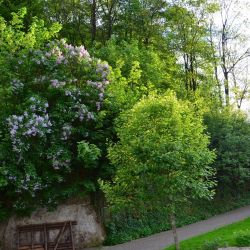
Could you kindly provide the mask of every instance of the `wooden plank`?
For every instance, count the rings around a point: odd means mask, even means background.
[[[44,232],[43,230],[44,234],[44,244],[45,250],[48,250],[47,241],[47,233],[46,226],[44,223]]]
[[[24,245],[26,246],[22,246],[17,249],[21,250],[30,250],[30,246]]]
[[[61,236],[64,232],[66,224],[68,223],[66,222],[65,221],[63,228],[62,227],[57,238],[56,243],[54,250],[56,250],[58,246]]]
[[[31,246],[29,245],[24,245],[26,246],[22,246],[17,249],[21,250],[31,250]],[[35,250],[44,250],[44,249],[43,245],[34,245],[33,248]]]
[[[20,246],[20,232],[18,230],[17,235],[17,240],[18,250]]]
[[[35,250],[33,248],[34,241],[33,243],[34,237],[34,231],[32,229],[31,234],[31,250]]]
[[[69,224],[70,222],[70,232],[72,247],[72,249],[75,250],[73,238],[72,228],[72,224],[70,220]]]
[[[24,229],[36,228],[36,227],[40,229],[41,228],[43,228],[43,225],[46,225],[47,228],[54,227],[59,227],[63,225],[64,225],[65,221],[63,222],[50,223],[38,224],[33,224],[27,225],[17,226],[17,229],[21,230]],[[72,221],[72,225],[77,225],[77,222],[76,221]]]

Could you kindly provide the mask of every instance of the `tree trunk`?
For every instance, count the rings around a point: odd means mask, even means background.
[[[190,89],[194,91],[192,92],[195,92],[197,88],[197,82],[195,78],[196,78],[195,70],[194,66],[195,60],[195,56],[191,54],[190,57]]]
[[[172,228],[173,234],[174,239],[175,247],[176,250],[180,250],[179,242],[177,233],[176,224],[175,214],[172,210],[170,214],[170,219]]]
[[[226,25],[224,22],[223,26],[221,38],[221,45],[222,53],[221,57],[222,65],[222,69],[224,77],[224,89],[226,104],[226,106],[229,106],[230,102],[229,91],[229,72],[226,61],[227,42],[226,31]]]
[[[108,32],[107,36],[108,40],[111,38],[112,34],[112,10],[110,10],[108,17],[108,31],[106,32]]]
[[[230,102],[229,93],[229,83],[228,74],[224,74],[224,88],[225,92],[226,106],[229,106]]]
[[[92,45],[96,39],[96,0],[92,0],[91,18],[91,39]]]
[[[184,60],[185,74],[185,86],[188,93],[189,89],[189,78],[188,74],[189,70],[189,65],[188,67],[189,61],[188,54],[183,53],[185,54],[183,56]]]

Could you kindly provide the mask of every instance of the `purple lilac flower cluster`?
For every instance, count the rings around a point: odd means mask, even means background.
[[[109,73],[110,73],[110,69],[108,64],[106,63],[101,63],[100,60],[97,64],[97,67],[96,72],[101,75],[103,79],[106,79]]]
[[[11,82],[11,84],[13,91],[19,91],[23,89],[24,85],[21,81],[17,79],[13,79]]]
[[[30,148],[28,143],[25,144],[22,139],[24,137],[29,138],[27,137],[32,137],[37,136],[42,137],[46,134],[51,132],[51,128],[52,124],[46,111],[47,107],[48,107],[48,103],[40,101],[34,97],[29,98],[30,104],[29,109],[21,115],[14,115],[10,116],[7,120],[11,139],[14,152],[21,154],[22,151],[26,151]]]
[[[46,57],[44,55],[43,51],[39,50],[34,50],[30,49],[30,53],[32,53],[33,57],[31,60],[33,62],[37,64],[37,65],[41,65],[42,64],[46,65],[47,63]]]
[[[69,167],[70,162],[71,162],[70,158],[67,154],[63,148],[59,148],[54,152],[50,154],[49,154],[47,158],[52,160],[52,165],[55,170],[58,170],[64,167],[65,168]]]
[[[36,97],[33,96],[29,98],[29,101],[30,105],[28,109],[29,111],[33,112],[37,112],[41,113],[39,112],[46,114],[47,110],[47,109],[49,106],[48,102],[43,101]]]
[[[41,55],[39,50],[34,52],[34,54],[40,56],[40,59],[36,59],[36,62],[40,64],[40,63],[47,64],[45,61],[47,60],[45,59],[55,58],[55,62],[57,66],[62,64],[66,65],[68,64],[70,59],[76,59],[80,60],[85,59],[88,61],[92,61],[91,60],[90,56],[87,50],[82,46],[77,47],[70,44],[67,44],[65,40],[63,39],[59,41],[53,41],[47,44],[48,49],[50,50],[46,51],[44,55]]]
[[[89,80],[88,82],[87,80],[87,84],[92,87],[96,89],[99,93],[98,94],[98,102],[97,100],[96,105],[97,111],[99,111],[101,107],[102,103],[104,99],[104,94],[106,86],[109,84],[109,81],[105,80],[100,82],[94,82]]]
[[[88,111],[88,109],[86,105],[81,103],[77,102],[74,107],[76,111],[75,118],[79,118],[80,121],[83,121],[85,118],[88,122],[88,120],[93,120],[95,119],[94,114],[93,112]]]
[[[69,124],[64,124],[64,126],[62,128],[62,135],[61,139],[65,141],[66,140],[68,140],[72,132],[72,126]]]
[[[62,87],[66,85],[66,82],[64,81],[60,81],[56,79],[52,79],[51,82],[51,86],[54,88],[58,88]]]
[[[71,61],[76,59],[81,61],[83,58],[91,64],[92,60],[87,50],[82,46],[77,47],[66,43],[63,39],[59,41],[53,41],[47,44],[48,50],[44,52],[40,50],[36,50],[32,51],[34,58],[31,59],[37,64],[41,64],[48,65],[53,68],[55,66],[62,64],[66,65]],[[102,63],[99,59],[95,65],[96,69],[96,73],[101,76],[102,79],[101,82],[97,82],[92,84],[93,87],[99,88],[100,93],[99,94],[99,100],[96,105],[98,110],[100,109],[102,101],[104,97],[104,87],[109,83],[107,79],[108,74],[110,73],[110,69],[108,63]],[[77,81],[77,79],[72,80],[66,78],[62,81],[55,76],[50,80],[50,85],[54,88],[58,88],[66,86],[66,82],[72,83]],[[44,75],[42,79],[36,79],[40,82],[44,82],[44,79],[48,80]],[[54,65],[50,63],[55,60]]]
[[[59,47],[53,47],[51,51],[46,53],[45,55],[49,58],[52,56],[56,57],[56,63],[57,65],[62,64],[67,64],[68,62],[68,61],[61,50],[60,49]]]
[[[65,42],[64,47],[67,51],[67,54],[69,58],[76,57],[78,57],[80,59],[84,58],[88,60],[88,61],[92,61],[91,60],[90,56],[88,52],[84,47],[85,46],[78,46],[80,47],[74,46],[70,45],[72,44],[66,44]]]
[[[109,83],[108,76],[110,69],[107,63],[103,63],[99,60],[95,59],[92,60],[86,49],[82,46],[73,46],[62,40],[49,43],[44,50],[30,50],[30,54],[26,58],[22,58],[17,64],[20,69],[24,69],[25,63],[32,61],[36,70],[32,71],[34,75],[30,74],[29,86],[31,86],[31,91],[39,93],[27,99],[23,99],[23,103],[26,107],[21,114],[9,116],[7,123],[14,152],[16,152],[19,159],[24,160],[27,153],[31,147],[32,143],[39,143],[40,140],[49,140],[48,134],[52,134],[54,141],[52,148],[41,150],[38,146],[37,148],[41,157],[45,157],[50,160],[52,167],[56,170],[65,169],[70,170],[71,159],[73,155],[68,147],[68,139],[75,139],[72,134],[76,132],[77,127],[72,127],[80,123],[75,121],[85,122],[96,119],[96,111],[100,111],[104,98],[104,93],[106,88]],[[19,177],[12,175],[7,176],[11,182],[20,182],[19,192],[27,191],[31,193],[44,188],[39,177],[31,175],[24,175],[20,181]],[[50,105],[40,96],[44,96],[42,91],[46,91],[46,98],[51,98],[53,93],[53,98],[63,98],[67,97],[67,102],[56,101],[51,101]],[[11,83],[13,90],[20,90],[24,87],[21,80],[14,79]],[[56,118],[53,121],[53,128],[61,129],[60,135],[52,133],[52,123],[50,118]],[[59,117],[58,111],[65,111],[65,116]],[[58,174],[61,180],[65,178]],[[39,138],[32,141],[33,137]],[[89,136],[87,131],[85,137]],[[61,96],[65,93],[64,97]]]
[[[75,119],[79,119],[82,123],[83,120],[89,121],[90,120],[94,120],[95,118],[95,116],[93,112],[89,111],[87,106],[86,105],[82,103],[83,94],[78,90],[66,90],[65,93],[65,95],[71,98],[74,103],[74,104],[72,107],[74,111],[75,115],[74,117]]]
[[[41,190],[47,187],[46,183],[45,185],[42,184],[39,178],[36,178],[36,176],[31,176],[30,174],[26,173],[24,176],[24,178],[20,180],[20,182],[16,191],[17,193],[30,192],[31,196],[34,197],[35,197],[37,191]]]

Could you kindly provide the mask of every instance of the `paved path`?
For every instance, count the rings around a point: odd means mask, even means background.
[[[220,215],[215,216],[209,219],[198,222],[193,224],[178,228],[178,234],[180,241],[203,233],[211,231],[219,227],[233,223],[244,219],[250,216],[250,206],[246,206]],[[171,230],[164,232],[160,233],[147,237],[135,240],[122,244],[114,246],[109,246],[97,248],[85,249],[86,250],[161,250],[165,247],[173,244],[173,239]]]

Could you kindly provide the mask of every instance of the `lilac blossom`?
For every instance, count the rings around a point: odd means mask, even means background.
[[[69,157],[66,152],[65,152],[63,148],[60,148],[55,151],[57,152],[54,152],[48,155],[48,159],[51,159],[52,161],[52,165],[55,170],[58,170],[63,167],[69,167],[69,165],[71,161]]]
[[[32,101],[28,111],[26,111],[21,115],[14,115],[10,116],[7,120],[10,136],[12,143],[13,151],[19,153],[20,156],[23,151],[27,151],[29,148],[29,143],[24,143],[23,138],[24,137],[28,138],[37,136],[40,137],[44,137],[46,134],[51,133],[52,124],[46,111],[46,107],[49,106],[47,102],[43,103],[39,100],[34,97],[32,97],[28,100]],[[42,114],[38,114],[33,112],[38,112],[42,112]]]
[[[100,74],[101,74],[102,78],[106,79],[108,75],[110,72],[109,66],[108,64],[99,62],[98,64],[97,62],[97,67],[96,72]]]
[[[66,85],[66,82],[64,81],[60,81],[56,79],[52,79],[51,82],[51,86],[54,88],[58,88],[62,87]]]
[[[71,134],[72,132],[72,126],[69,124],[65,124],[62,128],[62,135],[61,139],[63,140],[67,140]]]
[[[24,85],[21,81],[17,79],[13,79],[11,82],[12,88],[14,91],[19,91],[23,89]]]

